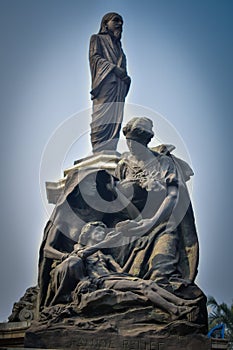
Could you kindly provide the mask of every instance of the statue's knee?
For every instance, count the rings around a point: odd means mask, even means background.
[[[69,274],[73,276],[74,278],[76,275],[78,279],[84,275],[84,265],[82,259],[78,257],[71,257],[67,259],[67,269],[69,270]]]
[[[66,260],[67,265],[69,268],[70,269],[76,268],[77,266],[82,265],[83,265],[82,259],[78,257],[72,256],[67,259]]]

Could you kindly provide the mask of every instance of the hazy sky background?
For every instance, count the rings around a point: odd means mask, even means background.
[[[41,158],[46,145],[56,129],[71,116],[90,107],[90,77],[88,59],[88,47],[91,34],[98,32],[102,16],[108,12],[118,12],[124,17],[123,47],[127,56],[129,73],[133,79],[127,102],[144,106],[164,116],[181,136],[187,148],[195,174],[192,196],[200,243],[200,262],[197,283],[207,295],[213,295],[220,302],[230,303],[233,298],[233,283],[232,272],[233,260],[232,245],[233,239],[232,224],[232,139],[233,81],[233,1],[199,0],[107,0],[0,0],[0,68],[1,124],[0,129],[1,177],[0,296],[0,321],[7,320],[14,302],[20,298],[28,287],[36,284],[37,276],[38,249],[41,241],[43,228],[48,218],[41,196],[39,179]],[[89,153],[91,147],[84,142],[72,146],[73,159],[60,159],[67,166],[72,166],[72,161]],[[62,168],[55,170],[49,181],[55,181],[62,176]],[[90,119],[81,117],[80,124],[87,132]]]

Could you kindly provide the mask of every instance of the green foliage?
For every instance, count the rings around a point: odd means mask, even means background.
[[[225,330],[226,338],[229,339],[230,343],[233,344],[233,301],[230,307],[225,303],[218,304],[215,298],[211,296],[209,296],[207,301],[208,311],[209,329],[213,328],[214,326],[218,324],[223,323],[225,324]]]

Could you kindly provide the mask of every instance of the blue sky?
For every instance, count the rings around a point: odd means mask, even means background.
[[[102,16],[108,12],[119,12],[124,18],[123,44],[128,62],[128,70],[133,81],[126,103],[140,105],[161,115],[167,120],[186,146],[195,174],[192,195],[200,243],[200,262],[197,282],[206,294],[215,296],[219,302],[232,302],[233,283],[230,270],[233,265],[231,220],[232,122],[233,98],[232,94],[233,74],[233,47],[232,43],[233,25],[233,2],[226,0],[221,1],[211,0],[144,0],[93,1],[69,0],[0,0],[1,63],[0,67],[1,117],[1,196],[0,277],[1,281],[0,298],[0,321],[6,320],[14,302],[22,296],[26,288],[36,283],[38,252],[44,226],[48,218],[41,196],[40,173],[41,158],[47,144],[56,130],[63,130],[69,117],[78,114],[86,133],[89,127],[88,111],[82,114],[91,107],[90,94],[90,77],[88,61],[89,36],[98,31]],[[90,152],[90,144],[86,141],[72,145],[70,154],[60,160],[66,167],[72,165],[72,161]],[[63,168],[53,168],[46,181],[55,181],[61,177]],[[160,125],[154,125],[159,139]],[[59,158],[59,146],[53,156]],[[164,140],[169,142],[169,135]]]

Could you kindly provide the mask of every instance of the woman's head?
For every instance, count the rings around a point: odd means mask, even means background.
[[[133,140],[143,145],[147,145],[150,141],[154,135],[154,133],[152,129],[153,125],[152,121],[148,118],[144,117],[135,117],[130,120],[123,129],[123,134],[125,135],[126,139]]]

